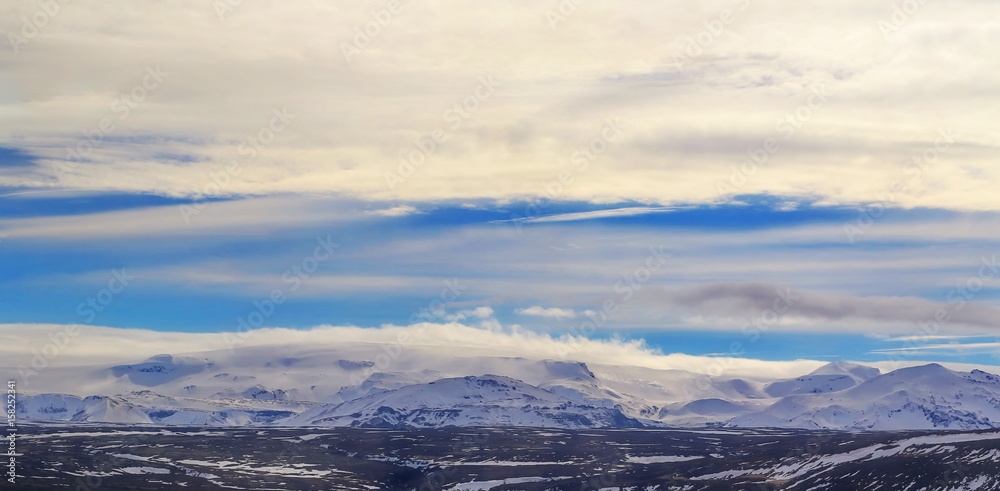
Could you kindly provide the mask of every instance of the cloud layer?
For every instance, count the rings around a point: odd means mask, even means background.
[[[79,367],[84,370],[138,362],[159,354],[214,356],[213,352],[226,356],[239,355],[241,347],[300,346],[309,352],[346,350],[359,356],[381,356],[389,352],[393,358],[404,352],[407,358],[432,357],[524,357],[532,359],[581,361],[589,364],[631,366],[668,370],[681,370],[733,377],[766,378],[789,378],[802,375],[824,365],[825,361],[802,359],[783,361],[769,361],[738,357],[694,356],[651,349],[640,341],[595,340],[571,336],[552,336],[512,327],[491,329],[458,323],[422,323],[409,326],[388,325],[375,328],[364,328],[349,326],[319,326],[308,329],[267,328],[241,332],[215,333],[185,333],[111,328],[95,326],[27,324],[0,324],[0,352],[3,363],[0,370],[8,379],[23,378],[26,372],[32,388],[42,391],[50,373],[45,371],[48,367]],[[895,361],[865,363],[889,370],[926,363],[911,357],[900,357]],[[996,367],[957,363],[945,363],[954,370],[981,368],[996,372]]]
[[[898,16],[890,4],[855,0],[820,6],[784,0],[702,2],[692,5],[634,0],[619,2],[590,1],[562,14],[556,1],[457,5],[438,1],[405,3],[395,13],[376,0],[347,5],[274,3],[252,0],[218,12],[213,1],[133,2],[91,0],[67,3],[40,28],[24,27],[41,9],[35,2],[9,2],[0,9],[3,32],[31,34],[0,51],[5,90],[0,99],[0,132],[7,144],[34,158],[34,164],[0,167],[0,186],[114,190],[180,196],[224,196],[284,193],[332,193],[367,199],[419,201],[534,197],[604,202],[628,200],[662,204],[720,202],[738,194],[759,193],[818,198],[825,203],[868,203],[975,210],[1000,210],[994,191],[982,183],[997,181],[996,96],[1000,59],[987,56],[1000,41],[1000,5],[982,1],[927,2],[911,15]],[[408,213],[407,208],[389,208],[385,214]]]

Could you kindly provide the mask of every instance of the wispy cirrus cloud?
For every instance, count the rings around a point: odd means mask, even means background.
[[[548,215],[530,218],[519,218],[511,219],[527,222],[543,223],[550,222],[562,222],[624,217],[644,215],[648,214],[675,211],[677,207],[627,207],[622,208],[584,212],[558,214],[554,215]]]
[[[562,308],[552,307],[547,308],[535,305],[530,307],[516,309],[515,311],[518,315],[539,317],[557,319],[555,320],[566,319],[571,319],[575,318],[579,315],[575,310]]]
[[[988,337],[991,336],[987,334],[981,335],[918,335],[896,336],[890,337],[888,336],[875,334],[871,336],[886,342],[922,342],[924,343],[933,341],[971,339]]]
[[[366,213],[370,215],[389,217],[396,217],[409,215],[421,212],[418,209],[409,205],[398,205],[390,208],[366,211]]]
[[[873,350],[872,353],[889,355],[896,354],[909,354],[914,356],[918,354],[943,354],[957,356],[976,354],[991,354],[1000,356],[1000,342],[968,343],[956,342],[951,343],[933,344],[922,344],[915,346],[910,346]]]

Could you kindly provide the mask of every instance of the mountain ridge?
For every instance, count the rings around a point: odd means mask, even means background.
[[[219,354],[158,355],[137,363],[86,370],[52,372],[50,380],[68,377],[80,387],[100,388],[71,394],[64,390],[22,395],[17,414],[21,419],[144,424],[197,424],[213,426],[341,426],[419,428],[458,426],[523,426],[565,428],[701,427],[710,426],[819,428],[858,430],[938,429],[983,429],[1000,427],[1000,376],[984,371],[956,372],[935,363],[882,372],[876,368],[849,362],[832,362],[799,377],[778,380],[704,375],[680,370],[662,370],[614,365],[589,365],[583,362],[515,357],[471,358],[398,358],[394,366],[380,366],[372,360],[316,350],[300,353],[281,353],[249,359],[237,351],[227,358]]]

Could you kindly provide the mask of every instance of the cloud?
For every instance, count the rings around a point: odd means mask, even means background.
[[[238,340],[235,350],[243,347],[300,345],[312,349],[340,349],[358,353],[383,354],[382,346],[395,346],[409,353],[431,355],[444,352],[448,356],[519,356],[543,359],[563,359],[598,364],[612,364],[665,369],[681,369],[702,373],[723,368],[728,376],[798,376],[821,366],[822,362],[806,360],[772,362],[740,358],[723,359],[724,365],[720,365],[720,358],[658,353],[640,341],[596,340],[571,336],[552,336],[518,328],[483,329],[458,323],[423,323],[409,326],[386,325],[376,328],[345,326],[318,326],[308,329],[265,328],[239,333],[195,333],[165,332],[92,326],[69,326],[53,324],[0,324],[0,356],[8,370],[19,365],[29,366],[33,357],[70,327],[79,328],[55,357],[47,360],[48,366],[107,366],[138,361],[162,353],[189,355],[219,350],[228,351],[233,339]],[[409,341],[401,345],[401,338]]]
[[[749,319],[771,317],[776,319],[782,316],[829,321],[855,320],[885,323],[910,323],[912,332],[925,325],[927,329],[940,329],[942,325],[959,324],[993,330],[1000,325],[1000,309],[991,305],[964,301],[960,304],[952,302],[938,302],[916,297],[862,297],[826,294],[792,289],[781,285],[762,283],[717,283],[668,292],[662,295],[662,299],[676,306],[708,315]]]
[[[884,199],[886,204],[972,210],[1000,210],[994,191],[981,183],[996,181],[993,89],[1000,81],[1000,60],[982,56],[1000,42],[1000,31],[990,21],[969,26],[968,11],[984,19],[997,19],[1000,5],[972,0],[926,4],[890,37],[877,28],[894,14],[890,6],[855,0],[818,8],[789,0],[749,4],[716,0],[692,6],[666,2],[588,3],[554,28],[547,19],[551,5],[519,2],[459,6],[438,0],[408,5],[359,53],[346,58],[343,48],[371,18],[371,6],[246,1],[221,17],[210,3],[187,0],[153,3],[139,13],[125,0],[82,0],[64,8],[26,44],[0,53],[0,73],[10,90],[2,102],[4,143],[33,158],[34,165],[0,169],[0,186],[36,189],[71,188],[183,196],[252,196],[295,193],[328,193],[368,200],[422,202],[530,197],[610,203],[628,200],[657,205],[719,202],[744,193],[819,198],[823,203],[855,204]],[[732,11],[735,21],[697,57],[686,54],[693,40],[710,35],[703,24],[725,9]],[[39,8],[35,3],[7,2],[0,9],[3,32],[17,33]],[[954,140],[916,176],[905,167],[910,159],[933,150],[940,131],[950,131]],[[780,148],[748,176],[735,171],[772,137]],[[829,100],[793,126],[779,124],[808,104],[821,87]],[[618,117],[626,130],[613,140],[602,139],[605,120]],[[168,74],[153,90],[140,90],[150,68]],[[292,115],[279,133],[270,129],[275,110]],[[114,129],[88,139],[107,119]],[[889,192],[900,179],[907,183],[903,192]],[[484,92],[484,78],[500,85]],[[69,156],[77,148],[87,150],[81,159]]]
[[[197,202],[179,205],[149,207],[125,210],[62,216],[46,216],[0,220],[0,232],[6,233],[11,239],[84,240],[98,240],[147,237],[238,236],[242,237],[267,235],[280,230],[336,224],[362,219],[365,215],[349,202],[341,200],[319,199],[297,196],[282,196],[240,200]]]
[[[976,353],[996,354],[1000,353],[1000,342],[974,343],[965,343],[953,342],[942,344],[922,344],[915,346],[911,346],[895,348],[889,348],[874,350],[870,353],[881,354],[889,354],[914,356],[920,354],[942,354],[963,355],[978,354]]]
[[[548,308],[544,308],[540,306],[531,306],[533,307],[515,309],[515,312],[520,315],[552,318],[557,320],[562,319],[569,319],[576,318],[578,314],[573,309],[555,308],[557,307]]]
[[[673,207],[629,207],[623,208],[586,212],[570,213],[542,216],[543,217],[519,219],[522,221],[540,223],[551,222],[560,222],[622,217],[635,216],[654,213],[661,213],[666,212],[675,211],[679,208]]]
[[[159,354],[170,354],[212,359],[220,357],[245,360],[244,348],[259,354],[261,346],[269,352],[281,352],[283,346],[313,354],[325,352],[344,353],[363,359],[395,353],[408,369],[420,370],[424,360],[494,357],[523,357],[537,359],[580,361],[593,365],[632,366],[755,379],[792,378],[811,372],[827,362],[814,360],[768,361],[737,357],[697,356],[675,353],[665,354],[650,348],[640,341],[596,340],[571,336],[552,336],[514,327],[486,329],[455,323],[422,323],[409,326],[386,325],[376,328],[325,325],[304,329],[265,328],[237,333],[182,333],[90,326],[47,324],[0,324],[0,373],[10,379],[24,379],[18,367],[30,367],[35,359],[36,371],[20,389],[25,392],[44,392],[48,386],[62,384],[59,370],[45,371],[49,367],[76,367],[80,370],[94,370],[121,364],[138,362]],[[914,359],[903,361],[869,363],[865,364],[893,369],[927,363]],[[960,370],[978,368],[997,373],[998,367],[944,363],[949,368]],[[87,392],[92,387],[72,387],[72,391]],[[99,388],[107,381],[98,376],[94,383]]]
[[[880,337],[878,334],[872,337],[878,338],[886,342],[923,342],[943,340],[951,340],[977,338],[987,337],[990,335],[980,335],[976,336],[966,335],[914,335],[890,337]]]
[[[493,316],[494,312],[493,309],[487,306],[482,306],[474,309],[470,312],[472,316],[483,319]]]
[[[494,310],[488,306],[480,306],[473,309],[461,310],[453,314],[446,314],[441,317],[448,322],[458,322],[470,318],[474,318],[483,320],[490,319],[494,314]]]
[[[958,280],[965,284],[995,270],[1000,224],[995,214],[976,214],[943,220],[910,213],[911,219],[876,223],[852,245],[845,238],[841,222],[744,230],[725,227],[707,230],[639,224],[629,227],[585,221],[562,225],[540,224],[521,234],[510,224],[459,223],[432,227],[409,227],[407,234],[385,233],[383,219],[365,214],[365,203],[298,197],[273,197],[211,203],[187,226],[174,206],[77,215],[0,220],[5,251],[33,255],[44,239],[49,267],[10,277],[6,283],[23,298],[49,294],[57,284],[70,293],[57,300],[72,307],[102,286],[110,270],[124,267],[141,279],[131,295],[150,298],[173,292],[195,292],[215,298],[256,300],[285,285],[281,274],[314,252],[317,236],[345,244],[322,268],[311,273],[296,295],[309,302],[354,302],[423,305],[442,288],[444,280],[458,279],[463,285],[462,299],[448,308],[472,308],[486,304],[499,309],[554,306],[577,315],[587,310],[599,310],[606,300],[615,300],[622,308],[605,323],[607,329],[736,330],[772,306],[779,284],[803,297],[772,328],[808,332],[824,330],[902,335],[923,334],[916,322],[934,319],[937,309],[945,308],[950,317],[937,335],[979,335],[995,329],[996,310],[988,301],[995,296],[1000,276],[988,281],[960,308],[948,302]],[[116,256],[69,269],[49,259],[75,253],[82,247],[128,249],[128,263]],[[637,268],[645,268],[652,248],[662,247],[673,255],[641,285],[635,285]],[[382,322],[406,319],[410,312],[392,313],[380,308]],[[437,223],[447,223],[451,214],[431,215]]]
[[[390,208],[370,211],[365,213],[378,216],[393,217],[404,216],[417,213],[420,213],[418,209],[409,205],[401,205]]]

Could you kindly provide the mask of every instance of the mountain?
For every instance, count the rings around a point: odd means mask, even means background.
[[[562,396],[508,377],[487,375],[445,379],[423,384],[417,384],[369,395],[329,407],[315,408],[277,423],[292,426],[431,427],[462,426],[525,426],[571,428],[618,428],[643,426],[636,420],[625,416],[619,409],[582,404]]]
[[[525,426],[563,428],[599,428],[683,426],[780,427],[867,430],[922,429],[976,429],[1000,427],[1000,377],[983,371],[957,372],[935,364],[905,368],[883,374],[876,368],[845,362],[832,363],[791,379],[736,378],[633,366],[586,364],[581,362],[432,352],[415,346],[394,353],[377,344],[358,344],[339,347],[257,346],[182,355],[162,355],[125,365],[53,368],[42,371],[20,398],[18,413],[23,419],[154,424],[404,427],[487,426]]]
[[[856,364],[844,362],[835,362],[823,366],[807,375],[790,380],[779,381],[767,385],[764,390],[771,397],[783,397],[798,394],[815,394],[845,390],[877,376],[881,373],[878,369]]]
[[[263,424],[290,417],[306,409],[307,405],[299,403],[276,404],[270,401],[261,402],[253,399],[221,399],[207,400],[188,398],[177,398],[160,395],[148,390],[142,390],[111,396],[98,395],[83,397],[61,394],[46,394],[23,397],[18,404],[18,416],[25,419],[36,420],[136,424],[188,424],[218,426],[240,426],[250,424]]]
[[[1000,377],[977,370],[968,373],[954,372],[936,363],[922,366],[904,368],[872,378],[846,390],[784,397],[763,411],[737,416],[728,425],[745,427],[762,426],[878,430],[919,429],[941,428],[970,430],[1000,427]]]

